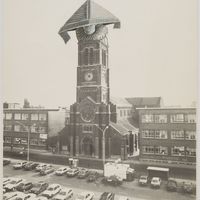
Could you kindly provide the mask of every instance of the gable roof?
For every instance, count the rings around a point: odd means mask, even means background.
[[[135,107],[159,107],[161,106],[161,102],[162,98],[160,97],[136,97],[134,98],[126,98],[127,101]]]
[[[104,8],[96,3],[90,0],[87,0],[68,20],[64,25],[59,31],[60,36],[64,39],[65,43],[70,39],[70,37],[67,32],[68,31],[72,31],[77,29],[78,28],[91,25],[103,24],[107,25],[110,24],[114,24],[114,28],[120,28],[120,22],[118,18],[114,16],[114,15]]]
[[[124,98],[115,97],[111,97],[111,102],[117,106],[118,107],[132,107],[132,105]]]

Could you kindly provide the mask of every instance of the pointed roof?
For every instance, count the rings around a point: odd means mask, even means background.
[[[78,28],[91,25],[104,24],[106,25],[110,24],[114,24],[114,28],[120,28],[120,20],[107,10],[102,7],[96,3],[90,0],[87,0],[69,19],[60,30],[59,33],[66,43],[70,39],[69,34],[68,36],[67,31],[72,31],[77,29]]]

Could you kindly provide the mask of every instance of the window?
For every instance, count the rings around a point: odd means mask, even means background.
[[[39,120],[42,121],[46,121],[47,117],[47,115],[45,114],[39,114]]]
[[[32,138],[34,139],[30,139],[30,144],[33,145],[38,145],[38,139]]]
[[[170,118],[171,123],[180,123],[184,122],[184,114],[174,114],[176,115],[171,115]]]
[[[155,138],[158,139],[167,139],[168,138],[167,135],[167,131],[165,130],[155,130]]]
[[[27,138],[21,138],[21,144],[27,144]]]
[[[38,132],[42,133],[46,133],[46,127],[38,127]]]
[[[27,132],[28,131],[28,127],[27,126],[15,125],[14,127],[14,131],[17,132]]]
[[[142,115],[142,123],[150,123],[154,122],[153,117],[153,115],[151,114],[147,115]]]
[[[87,65],[88,65],[88,58],[89,52],[87,47],[84,52],[84,64]]]
[[[31,114],[31,120],[38,120],[38,114],[37,113],[35,114]]]
[[[154,116],[155,118],[155,123],[167,123],[167,115],[156,115]]]
[[[6,113],[5,115],[5,119],[10,120],[12,119],[12,113]]]
[[[102,49],[102,63],[105,67],[106,65],[106,51]]]
[[[185,139],[188,140],[195,140],[196,138],[196,132],[194,131],[186,131]]]
[[[39,131],[39,127],[33,126],[31,126],[31,132],[34,133],[38,133]]]
[[[142,137],[145,138],[154,138],[155,136],[155,134],[153,130],[142,130]]]
[[[3,113],[3,119],[6,119],[6,115],[7,114]]]
[[[21,114],[19,113],[15,113],[14,115],[14,119],[17,120],[21,120]]]
[[[126,116],[126,110],[122,111],[124,112],[124,116]]]
[[[168,153],[168,148],[166,147],[158,146],[160,147],[155,147],[155,154],[162,155],[167,155]]]
[[[171,152],[172,155],[177,156],[184,156],[185,155],[184,146],[180,146],[182,147],[172,147]]]
[[[123,111],[121,109],[120,111],[120,117],[124,116],[123,115]]]
[[[94,61],[94,52],[93,48],[90,48],[90,54],[89,59],[89,63],[92,65]]]
[[[44,139],[39,139],[38,141],[38,145],[43,146],[47,145],[46,144],[46,140]]]
[[[92,131],[92,126],[90,125],[84,125],[83,128],[83,132],[87,132],[88,133],[89,132],[90,134],[93,130]]]
[[[14,128],[15,133],[16,132],[20,132],[21,128],[21,126],[19,125],[15,125]]]
[[[171,139],[175,139],[182,140],[184,139],[184,131],[171,131]]]
[[[195,158],[196,154],[196,149],[194,148],[188,148],[187,146],[186,151],[186,155],[189,156],[194,156]]]
[[[28,116],[29,117],[27,113],[22,113],[22,120],[28,120]]]
[[[14,139],[13,143],[16,144],[21,144],[21,138],[14,138]]]
[[[187,122],[190,123],[196,123],[196,115],[194,114],[189,114],[185,116]]]
[[[4,131],[12,131],[12,125],[4,125]]]
[[[11,143],[11,137],[4,137],[4,143]]]
[[[154,147],[152,146],[143,146],[143,154],[154,154]]]

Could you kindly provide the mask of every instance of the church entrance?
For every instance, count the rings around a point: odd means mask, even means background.
[[[85,137],[84,139],[83,137],[82,144],[82,155],[89,156],[93,156],[94,154],[94,149],[93,142],[91,137]]]

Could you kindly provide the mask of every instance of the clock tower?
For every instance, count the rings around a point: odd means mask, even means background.
[[[108,39],[107,37],[108,29],[106,25],[110,24],[114,24],[114,28],[120,28],[120,21],[108,11],[92,1],[88,0],[78,9],[59,31],[59,33],[66,43],[69,39],[68,31],[76,31],[77,41],[78,39],[78,56],[76,98],[76,103],[70,106],[70,152],[72,156],[86,156],[100,158],[102,157],[102,130],[104,130],[106,126],[109,126],[111,116],[112,116],[112,105],[110,101],[109,74],[108,59]],[[110,143],[109,132],[106,136],[106,142],[107,154],[109,154]]]

